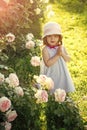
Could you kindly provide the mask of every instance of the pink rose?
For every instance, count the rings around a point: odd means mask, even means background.
[[[43,102],[47,102],[48,100],[48,95],[46,90],[42,90],[41,94],[41,98]]]
[[[32,0],[30,0],[30,3],[33,4],[35,2]]]
[[[7,112],[6,115],[6,116],[8,120],[8,122],[10,122],[16,119],[17,115],[16,111],[15,110],[11,111],[11,110]]]
[[[36,56],[34,56],[33,58],[32,56],[30,63],[31,61],[32,66],[36,66],[35,67],[40,65],[40,57]]]
[[[23,89],[19,86],[20,87],[16,87],[15,90],[16,94],[20,95],[18,96],[23,96],[24,94]]]
[[[65,100],[66,94],[65,90],[58,88],[60,89],[56,89],[54,93],[55,97],[55,101],[62,102]]]
[[[11,33],[8,33],[6,36],[7,41],[9,42],[13,42],[15,39],[15,35]]]
[[[31,41],[34,37],[35,36],[31,33],[29,33],[26,35],[26,39],[29,41]]]
[[[42,87],[44,89],[50,90],[54,88],[54,84],[53,80],[49,77],[48,77],[45,75],[40,75],[38,76],[34,76],[34,78],[35,78],[37,83],[39,83]]]
[[[37,83],[41,83],[39,84],[44,85],[45,81],[46,81],[47,77],[46,75],[40,75],[35,77]]]
[[[53,80],[49,77],[47,77],[45,82],[45,86],[44,87],[48,90],[50,90],[54,88],[54,84]]]
[[[28,41],[28,43],[27,41],[25,47],[28,49],[30,49],[34,47],[35,45],[36,44],[32,41]]]
[[[41,103],[49,101],[48,100],[48,95],[46,90],[37,90],[36,94],[35,95],[36,99],[37,97],[37,103]]]
[[[11,106],[11,101],[6,97],[1,97],[0,100],[0,111],[4,112],[8,110]]]
[[[5,130],[11,130],[12,125],[10,124],[12,123],[6,122],[5,123]]]
[[[37,8],[34,10],[37,15],[41,13],[41,9],[39,8]]]
[[[19,86],[19,80],[16,74],[15,73],[11,73],[7,79],[6,77],[6,82],[10,85],[8,86],[15,87]]]

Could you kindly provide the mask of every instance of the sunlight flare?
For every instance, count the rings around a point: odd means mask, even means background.
[[[11,0],[2,0],[8,4],[10,1]]]

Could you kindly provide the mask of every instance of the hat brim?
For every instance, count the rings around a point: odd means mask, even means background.
[[[49,35],[62,35],[62,33],[61,33],[57,31],[58,32],[50,32],[42,36],[42,38],[43,38]]]

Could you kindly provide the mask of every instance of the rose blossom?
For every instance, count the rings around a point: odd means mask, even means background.
[[[45,86],[47,90],[50,90],[54,88],[54,84],[53,80],[49,77],[47,77],[45,81],[45,85],[44,88]]]
[[[35,11],[37,15],[40,14],[41,11],[40,8],[37,8],[33,11]]]
[[[0,84],[2,84],[3,83],[5,78],[4,79],[4,75],[0,73]]]
[[[45,1],[41,0],[39,0],[45,2],[43,3],[48,3],[50,1],[48,0],[43,0]]]
[[[10,124],[12,123],[6,122],[5,123],[5,130],[11,130],[12,125]]]
[[[39,84],[44,85],[47,78],[47,76],[45,75],[40,75],[38,76],[34,76],[34,78],[35,78],[37,83],[41,83]]]
[[[7,79],[6,77],[6,82],[10,85],[8,86],[15,87],[19,86],[19,80],[16,74],[15,73],[11,73]]]
[[[45,75],[40,75],[38,76],[34,76],[34,78],[35,78],[37,83],[41,84],[43,89],[45,89],[50,90],[54,88],[54,84],[53,80],[49,77],[48,77]]]
[[[28,41],[28,43],[27,41],[25,47],[28,49],[30,49],[34,47],[35,45],[36,44],[32,41]]]
[[[55,97],[55,101],[62,102],[65,100],[66,94],[65,90],[58,88],[60,89],[56,89],[54,93]]]
[[[32,0],[30,0],[30,3],[33,4],[35,2]]]
[[[11,106],[11,101],[6,97],[1,97],[0,100],[0,111],[4,112],[8,110]]]
[[[15,35],[11,33],[8,33],[6,36],[7,41],[9,42],[13,42],[15,39]]]
[[[2,0],[8,4],[10,1],[11,0]]]
[[[31,33],[29,33],[26,35],[26,39],[29,41],[31,41],[34,37],[35,36]]]
[[[36,66],[35,67],[40,65],[40,57],[36,56],[34,56],[32,57],[30,63],[31,61],[32,66]]]
[[[23,89],[19,86],[15,88],[15,92],[20,96],[23,96],[24,94]]]
[[[48,95],[46,90],[37,90],[36,94],[35,95],[36,99],[37,97],[37,103],[41,103],[49,101],[48,100]]]
[[[8,120],[8,122],[10,122],[16,119],[17,115],[16,111],[14,109],[13,111],[9,110],[6,114],[6,116]]]

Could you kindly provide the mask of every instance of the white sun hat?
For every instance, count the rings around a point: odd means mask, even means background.
[[[43,31],[43,37],[41,38],[47,37],[45,36],[55,34],[62,35],[61,28],[59,24],[55,22],[49,22],[45,24]]]

